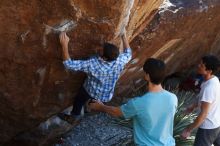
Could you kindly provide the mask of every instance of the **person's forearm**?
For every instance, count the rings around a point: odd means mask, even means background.
[[[68,50],[68,46],[62,46],[62,56],[64,61],[70,59],[69,53]]]
[[[61,32],[59,36],[61,45],[62,47],[62,57],[64,61],[70,59],[69,53],[68,50],[69,37],[66,35],[66,32]]]
[[[196,109],[198,108],[198,103],[195,103],[193,104],[189,107],[187,109],[187,113],[191,113],[192,112]]]
[[[206,113],[200,113],[199,115],[192,124],[187,127],[187,129],[191,131],[196,128],[197,128],[202,124],[205,119],[207,115]]]
[[[122,38],[123,45],[123,49],[125,49],[130,48],[126,35],[124,35],[120,38]]]
[[[121,117],[122,115],[122,111],[121,113],[120,107],[116,107],[104,105],[102,105],[102,107],[100,109],[101,112],[104,112],[111,115],[112,116],[117,117]]]

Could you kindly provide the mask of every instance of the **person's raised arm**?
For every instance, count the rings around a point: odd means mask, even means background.
[[[127,37],[125,31],[124,31],[121,36],[121,38],[123,45],[123,51],[120,52],[122,52],[119,57],[121,59],[119,59],[121,63],[127,64],[125,63],[127,63],[131,60],[132,56],[132,51],[128,42]]]
[[[65,32],[62,32],[59,37],[60,38],[60,42],[62,47],[62,53],[63,63],[66,69],[74,71],[82,71],[87,73],[90,72],[89,65],[90,67],[90,63],[91,64],[89,59],[87,60],[78,60],[70,59],[70,57],[68,49],[69,38],[66,34]]]
[[[127,37],[125,33],[124,32],[121,36],[121,37],[123,44],[123,51],[126,51],[124,50],[130,48],[130,46],[128,42]]]
[[[60,38],[60,42],[62,47],[62,57],[64,61],[70,59],[69,53],[68,50],[69,37],[67,36],[65,32],[61,32],[63,33],[60,33],[59,38]]]

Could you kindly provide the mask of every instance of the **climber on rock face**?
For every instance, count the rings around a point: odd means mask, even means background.
[[[103,56],[94,56],[89,59],[85,60],[78,60],[70,59],[68,48],[69,38],[65,32],[61,33],[59,37],[60,37],[60,41],[62,48],[63,65],[69,70],[76,71],[82,71],[87,74],[87,78],[74,99],[73,108],[70,115],[62,113],[58,114],[61,119],[65,120],[70,123],[75,124],[73,123],[78,123],[82,116],[80,115],[82,107],[89,101],[93,99],[103,102],[109,102],[112,98],[114,91],[115,86],[118,79],[126,64],[131,60],[132,56],[132,52],[128,42],[125,32],[120,36],[123,44],[123,51],[121,54],[118,48],[114,45],[110,43],[104,43],[103,48]]]

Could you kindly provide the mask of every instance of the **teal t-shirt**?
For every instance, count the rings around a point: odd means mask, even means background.
[[[165,90],[164,90],[160,92],[149,92],[140,97],[137,97],[131,100],[126,104],[125,104],[120,107],[124,117],[126,118],[130,118],[133,120],[134,136],[134,140],[137,145],[146,146],[175,146],[175,141],[173,137],[173,130],[174,116],[176,111],[177,105],[177,99],[176,95]]]

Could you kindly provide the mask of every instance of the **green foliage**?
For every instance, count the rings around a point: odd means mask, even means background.
[[[180,135],[185,128],[190,124],[193,122],[196,117],[196,114],[194,113],[188,113],[188,115],[185,111],[187,106],[194,102],[196,97],[194,93],[190,92],[186,92],[172,91],[177,95],[178,99],[178,104],[177,111],[174,118],[174,137],[176,142],[176,146],[192,146],[194,142],[195,137],[195,133],[192,133],[191,137],[187,138],[186,140],[182,140],[180,137]]]
[[[191,136],[185,140],[181,139],[180,136],[180,135],[184,129],[185,128],[191,123],[193,122],[196,117],[196,114],[194,113],[189,113],[187,114],[185,113],[186,107],[195,102],[196,102],[195,99],[196,97],[194,93],[190,92],[180,91],[177,89],[171,89],[171,93],[172,92],[177,95],[178,99],[178,104],[177,111],[174,118],[174,137],[176,142],[176,146],[192,146],[195,138],[195,133],[193,132]],[[133,130],[132,125],[132,120],[128,119],[118,118],[120,119],[115,119],[114,124],[120,125],[126,127],[132,131]],[[128,140],[124,140],[118,145],[134,145],[134,143],[133,139],[126,139]]]

